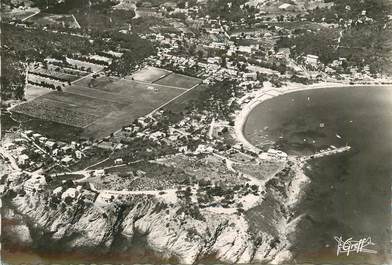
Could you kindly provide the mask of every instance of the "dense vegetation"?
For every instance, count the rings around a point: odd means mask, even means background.
[[[231,115],[237,110],[239,106],[232,99],[239,96],[239,90],[237,82],[228,79],[222,81],[212,85],[209,89],[205,90],[201,93],[198,96],[192,103],[193,106],[197,111],[199,113],[206,111],[213,114],[216,118],[224,120],[231,120]]]
[[[26,63],[37,61],[42,61],[48,57],[63,59],[67,56],[71,57],[76,54],[86,55],[98,53],[107,50],[116,50],[120,49],[124,54],[123,58],[114,62],[111,68],[115,73],[126,74],[131,68],[141,60],[155,52],[152,44],[147,40],[142,39],[134,34],[125,34],[110,31],[92,32],[91,37],[66,34],[61,34],[53,32],[30,28],[25,28],[7,24],[2,24],[3,36],[2,67],[2,92],[3,99],[8,99],[12,97],[23,98],[23,88],[25,81],[25,73]]]
[[[219,18],[224,19],[230,21],[237,21],[245,17],[246,13],[240,6],[247,2],[246,0],[238,0],[234,1],[230,0],[208,0],[206,7],[206,14],[211,16],[212,18],[216,18],[221,17]]]
[[[313,54],[319,56],[321,63],[328,64],[337,59],[343,57],[347,59],[347,66],[357,66],[360,68],[369,64],[371,73],[387,72],[390,71],[391,51],[390,40],[392,36],[387,16],[392,7],[383,0],[334,0],[335,5],[329,9],[316,9],[307,16],[309,20],[320,22],[339,24],[341,28],[325,28],[320,30],[303,32],[298,34],[292,38],[282,38],[278,43],[278,48],[286,47],[292,49],[292,56],[296,57],[308,54]]]
[[[307,31],[292,38],[285,37],[280,39],[277,44],[279,48],[288,48],[293,47],[292,51],[294,58],[301,55],[312,54],[319,56],[321,62],[326,64],[331,62],[338,57],[336,50],[337,46],[338,32],[334,29],[330,29],[326,28],[316,32],[311,32]]]
[[[48,56],[58,58],[78,52],[80,53],[87,54],[100,50],[105,43],[94,42],[92,45],[88,39],[76,36],[65,34],[56,34],[51,32],[34,29],[29,29],[7,24],[2,24],[3,36],[2,64],[2,88],[1,92],[3,99],[7,99],[11,97],[19,98],[23,98],[23,89],[25,82],[25,72],[27,63],[37,61],[41,61]]]
[[[332,2],[335,4],[329,9],[320,9],[318,8],[312,11],[308,16],[310,18],[314,18],[320,22],[323,17],[330,21],[332,20],[336,21],[337,18],[342,18],[346,20],[350,19],[354,19],[361,15],[363,10],[366,10],[366,15],[369,17],[378,21],[385,21],[389,12],[391,5],[388,0],[327,0],[324,2]]]

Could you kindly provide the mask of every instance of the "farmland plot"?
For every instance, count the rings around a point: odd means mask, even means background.
[[[83,112],[80,110],[74,109],[68,104],[53,100],[45,98],[45,94],[44,96],[37,98],[32,101],[17,106],[11,111],[18,113],[23,114],[37,118],[52,121],[58,123],[69,125],[77,127],[82,127],[86,126],[92,122],[97,119],[98,116],[88,113]]]
[[[56,79],[60,79],[65,81],[69,81],[71,82],[77,80],[79,77],[80,79],[80,74],[72,73],[66,73],[61,70],[62,69],[57,70],[52,68],[47,69],[40,68],[36,69],[33,69],[28,72],[32,74],[37,74],[51,76]]]
[[[17,106],[11,110],[15,113],[21,114],[41,120],[64,125],[72,126],[72,134],[76,128],[81,128],[80,137],[100,139],[128,125],[138,118],[146,115],[165,104],[174,98],[187,91],[187,89],[155,84],[103,76],[97,78],[87,77],[75,82],[73,85],[64,87],[62,91],[54,91]]]

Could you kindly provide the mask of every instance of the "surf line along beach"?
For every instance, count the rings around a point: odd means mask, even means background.
[[[347,89],[353,92],[358,90],[358,92],[368,89],[371,89],[375,87],[386,87],[388,91],[392,85],[367,84],[365,85],[359,84],[353,85],[338,83],[320,83],[309,86],[294,84],[279,88],[274,88],[268,84],[257,91],[253,92],[242,98],[240,102],[249,102],[242,105],[242,110],[236,113],[237,115],[235,121],[235,132],[238,142],[242,143],[244,149],[250,150],[258,153],[262,150],[253,144],[252,138],[246,138],[245,136],[247,132],[245,129],[248,123],[248,119],[257,125],[257,118],[264,114],[262,111],[268,109],[267,105],[271,107],[273,106],[277,109],[279,109],[280,104],[271,104],[277,102],[275,99],[273,101],[265,102],[268,100],[283,95],[281,98],[286,100],[280,102],[289,102],[295,96],[291,97],[290,93],[309,90],[324,89],[327,91],[331,91],[330,96],[334,97],[336,91]],[[315,193],[309,193],[310,189],[307,188],[316,186],[314,185],[324,186],[319,184],[329,183],[324,180],[321,183],[317,177],[314,181],[310,179],[315,175],[305,175],[305,170],[304,165],[307,160],[305,156],[290,156],[287,157],[290,162],[294,162],[293,168],[296,175],[293,179],[295,184],[291,186],[290,200],[288,202],[289,205],[294,207],[298,206],[300,209],[297,213],[301,219],[309,213],[309,208],[302,208],[303,206],[302,202],[308,198],[307,196]],[[300,250],[309,249],[309,246],[313,246],[313,241],[307,241],[307,234],[301,235],[301,230],[299,229],[299,233],[295,235],[303,241],[303,248]],[[334,126],[331,130],[331,140],[335,135],[336,131],[341,132],[340,127],[337,131]],[[327,235],[322,239],[328,241],[329,239],[333,240],[333,236]],[[320,235],[323,235],[324,225],[318,230],[310,230],[313,231],[320,231]],[[342,100],[338,101],[342,103],[342,106],[347,106],[345,101],[342,96]],[[352,142],[354,149],[358,150],[358,148],[354,141]],[[298,241],[290,242],[293,246],[297,246]],[[296,224],[293,224],[291,230],[296,231]],[[311,95],[310,101],[317,102],[315,98],[313,99]],[[265,124],[260,124],[259,129],[261,130]],[[331,182],[335,180],[335,178],[331,176]],[[331,186],[327,185],[325,187],[329,190]],[[336,161],[333,157],[331,159],[333,163]],[[340,191],[345,188],[342,184]],[[347,122],[351,116],[347,116]],[[319,119],[315,119],[316,125]],[[284,229],[282,229],[281,233],[285,233]],[[298,251],[292,254],[297,255]],[[361,97],[366,101],[366,97]],[[267,104],[265,109],[263,104]],[[347,155],[351,158],[351,153]],[[321,214],[319,218],[324,218]],[[328,220],[325,225],[329,225]],[[324,249],[324,245],[319,247]],[[257,105],[261,107],[256,109]],[[298,114],[294,114],[289,117],[297,115]],[[332,151],[331,153],[327,155],[333,155]],[[336,196],[334,192],[332,196]],[[343,131],[343,136],[346,135]],[[340,162],[340,157],[337,158]],[[332,246],[332,241],[329,246]],[[309,95],[312,93],[306,94],[304,95]],[[289,113],[291,111],[286,109]],[[335,114],[330,116],[337,116]],[[306,100],[306,96],[305,98],[302,100]],[[333,172],[331,175],[335,175]],[[319,202],[315,200],[317,204]],[[322,210],[321,213],[325,213]]]
[[[236,113],[234,128],[235,137],[237,141],[243,145],[243,147],[257,154],[263,151],[251,143],[247,139],[244,134],[244,130],[248,117],[254,108],[258,105],[265,101],[281,95],[287,94],[300,91],[319,89],[343,87],[349,87],[356,88],[354,87],[373,86],[383,86],[390,87],[392,83],[392,79],[384,84],[375,83],[363,84],[355,84],[351,85],[346,83],[342,83],[322,82],[309,85],[298,84],[290,83],[288,85],[280,87],[272,87],[271,83],[266,82],[264,87],[256,91],[254,91],[246,95],[242,98],[242,102],[248,98],[254,98],[244,105],[241,110]]]
[[[343,83],[318,83],[310,85],[294,84],[293,83],[279,88],[272,87],[268,81],[264,86],[264,87],[256,91],[250,93],[239,100],[243,102],[252,98],[249,102],[244,105],[241,111],[237,112],[235,120],[234,129],[235,138],[243,147],[245,149],[258,154],[259,159],[263,159],[268,156],[268,152],[267,153],[251,143],[244,135],[244,131],[247,120],[253,109],[264,102],[275,97],[291,93],[300,91],[320,89],[347,88],[354,89],[358,87],[377,87],[375,86],[391,87],[390,82],[385,82],[385,85],[375,84],[359,84],[351,85]],[[309,156],[303,156],[289,155],[285,157],[293,164],[293,168],[296,173],[295,181],[298,185],[293,186],[293,195],[289,204],[293,206],[300,202],[303,193],[301,192],[310,180],[306,175],[303,169],[307,161],[321,157],[333,155],[338,153],[350,151],[351,147],[349,146],[344,147],[324,150]]]

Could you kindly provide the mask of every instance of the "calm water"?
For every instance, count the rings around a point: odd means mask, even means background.
[[[307,214],[299,226],[294,250],[297,262],[321,262],[340,263],[344,262],[380,264],[382,262],[391,261],[391,223],[392,149],[392,87],[349,87],[298,92],[274,98],[256,107],[250,115],[244,133],[253,144],[261,146],[274,142],[277,147],[291,154],[307,154],[331,145],[340,146],[347,144],[353,147],[351,152],[313,161],[306,170],[312,182],[306,189],[306,195],[298,210],[298,214]],[[333,236],[353,237],[356,241],[363,237],[371,237],[379,254],[352,254],[348,257],[336,256],[336,243]]]

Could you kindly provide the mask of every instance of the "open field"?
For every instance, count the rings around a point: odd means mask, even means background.
[[[59,100],[47,98],[48,94],[37,98],[27,103],[19,105],[12,109],[13,112],[24,114],[30,116],[41,119],[78,127],[82,127],[86,126],[91,123],[98,118],[98,116],[88,113],[87,108],[83,109],[83,105],[70,104],[63,102]]]
[[[171,111],[175,113],[180,113],[186,110],[186,108],[192,105],[192,101],[196,100],[200,95],[208,89],[208,86],[204,84],[200,84],[200,85],[196,87],[190,91],[185,95],[171,102],[162,109],[166,110]]]
[[[51,90],[50,89],[46,87],[42,87],[29,84],[27,84],[24,90],[25,94],[24,95],[25,99],[28,101],[32,100],[36,98],[44,95],[51,92]]]
[[[55,91],[45,94],[23,104],[16,106],[12,111],[15,113],[33,118],[35,125],[39,119],[43,123],[49,122],[71,127],[72,131],[71,136],[79,129],[80,137],[98,139],[106,136],[126,125],[130,124],[136,119],[149,113],[186,91],[186,89],[141,82],[104,76],[97,78],[88,77],[78,81],[71,86],[65,87],[62,92]]]
[[[159,163],[168,166],[175,166],[182,169],[187,175],[193,176],[196,181],[204,179],[208,176],[208,179],[213,182],[217,181],[221,181],[227,184],[236,184],[241,183],[245,180],[238,176],[227,168],[225,160],[215,156],[211,155],[204,157],[190,157],[182,154],[178,154],[169,158],[160,160]]]
[[[158,80],[155,84],[170,86],[180,87],[182,88],[189,89],[196,85],[201,83],[202,80],[201,80],[197,78],[187,76],[173,73],[163,78]]]
[[[107,98],[111,100],[123,103],[127,105],[109,113],[105,116],[99,119],[86,129],[84,135],[94,137],[108,135],[124,126],[130,124],[135,119],[149,113],[166,102],[184,92],[184,90],[175,88],[155,85],[152,86],[134,81],[124,80],[119,80],[106,86],[102,86],[92,89],[97,95],[101,95],[100,98]],[[73,90],[75,87],[71,87],[67,89]],[[83,93],[87,92],[83,89]]]
[[[152,83],[165,76],[170,74],[171,72],[167,70],[157,68],[149,66],[148,66],[135,73],[125,78],[130,79],[132,78],[137,81],[148,82]]]
[[[26,22],[31,22],[37,25],[44,26],[52,26],[54,25],[62,27],[73,28],[78,28],[80,27],[73,15],[60,14],[51,14],[42,12],[38,14],[31,17],[26,20]]]
[[[141,190],[168,189],[180,184],[187,183],[189,180],[189,175],[185,173],[182,169],[171,167],[156,163],[140,162],[130,165],[124,165],[110,168],[105,170],[105,176],[99,177],[90,177],[87,181],[90,183],[94,184],[95,188],[102,189],[123,190],[124,188],[128,190]]]
[[[32,117],[27,115],[14,112],[11,116],[21,122],[23,131],[24,130],[30,129],[52,139],[56,139],[69,142],[79,138],[82,132],[82,129],[68,125],[63,124],[37,118]]]

